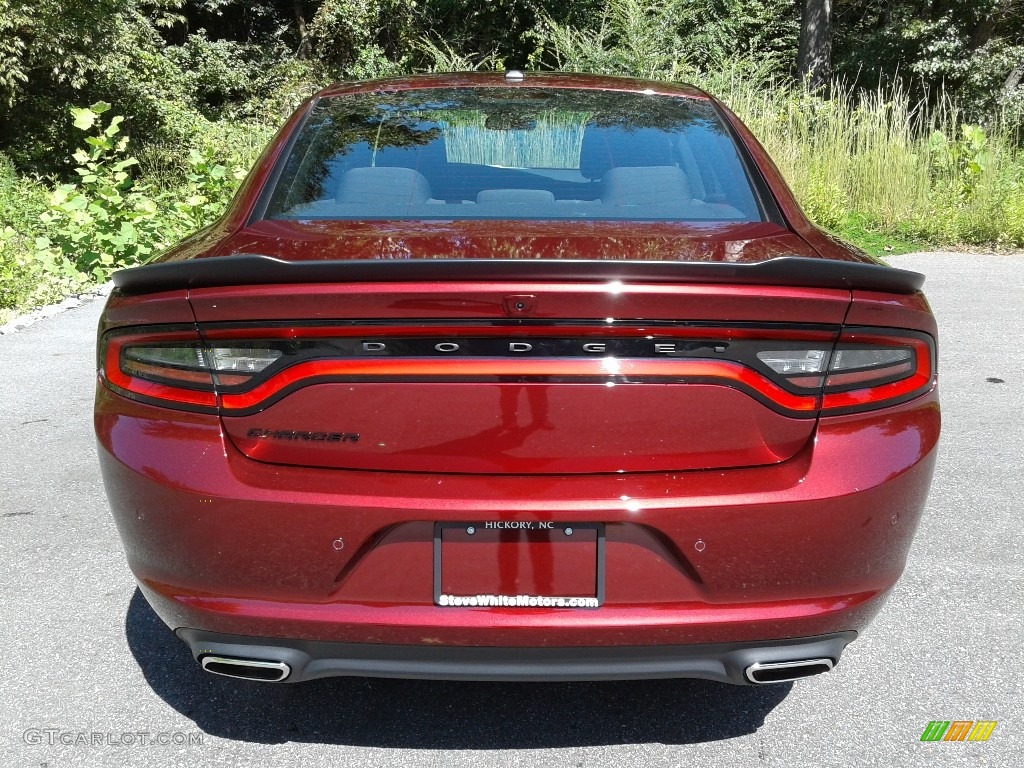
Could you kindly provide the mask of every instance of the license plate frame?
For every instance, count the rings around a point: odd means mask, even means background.
[[[439,521],[434,523],[433,542],[433,593],[435,606],[449,608],[463,607],[548,609],[561,610],[573,609],[591,610],[601,607],[605,600],[605,523],[591,522],[513,521],[514,527],[508,527],[512,521],[479,520],[475,521]],[[564,537],[566,529],[571,529],[573,534],[582,533],[593,537],[593,542],[581,542],[577,540],[572,543],[592,544],[592,552],[575,553],[576,559],[586,559],[592,554],[594,579],[593,590],[581,595],[579,589],[569,590],[574,594],[519,594],[487,593],[485,589],[468,591],[465,595],[448,594],[444,591],[443,566],[447,549],[445,531],[472,529],[487,536],[498,536],[499,541],[491,544],[496,547],[502,536],[527,534],[525,542],[504,542],[504,544],[517,543],[521,546],[544,545],[529,538],[541,538],[545,532],[549,534],[547,546],[551,547],[552,563],[560,541],[550,539],[556,535]],[[497,601],[480,603],[480,596],[494,597]],[[532,553],[530,553],[531,568],[535,565]],[[520,550],[516,556],[520,558],[524,556]]]

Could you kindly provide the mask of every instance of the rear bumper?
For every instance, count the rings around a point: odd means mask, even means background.
[[[476,681],[549,681],[699,678],[734,684],[754,684],[747,672],[759,665],[815,660],[837,663],[847,645],[856,637],[856,632],[842,632],[824,636],[771,641],[691,645],[557,648],[524,648],[490,647],[459,648],[407,645],[351,644],[223,635],[181,627],[176,634],[188,644],[197,661],[216,658],[256,661],[280,665],[285,677],[274,682],[299,682],[331,676],[345,676]],[[795,671],[793,677],[807,676]]]
[[[931,481],[939,430],[937,393],[882,411],[822,420],[812,441],[791,460],[772,466],[728,470],[563,477],[496,477],[341,471],[266,465],[246,459],[223,437],[217,417],[166,411],[122,399],[99,386],[96,415],[100,460],[113,513],[132,569],[151,605],[170,627],[233,636],[288,639],[283,648],[306,642],[342,643],[351,648],[413,646],[432,654],[489,654],[485,649],[539,648],[558,657],[558,649],[647,648],[658,659],[657,647],[750,644],[860,630],[870,621],[901,574]],[[433,605],[431,532],[435,521],[477,521],[485,519],[602,522],[607,530],[605,603],[597,610],[442,608]]]

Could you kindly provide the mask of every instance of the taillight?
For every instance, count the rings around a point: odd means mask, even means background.
[[[934,375],[934,347],[931,339],[923,334],[895,333],[882,329],[851,329],[843,332],[832,350],[826,345],[793,346],[781,349],[767,341],[768,349],[756,351],[756,358],[771,370],[778,382],[792,389],[816,388],[822,392],[821,410],[824,416],[839,412],[851,412],[887,406],[916,397],[930,388]]]
[[[106,338],[102,352],[102,375],[114,390],[129,397],[194,410],[215,410],[217,405],[216,390],[221,387],[243,387],[257,379],[285,353],[272,342],[268,344],[238,342],[234,341],[219,345],[202,344],[195,332],[169,331],[140,335],[112,335]]]
[[[109,387],[129,397],[183,409],[240,413],[259,411],[295,390],[315,383],[386,381],[425,383],[436,381],[630,384],[635,383],[713,384],[739,389],[780,413],[797,418],[848,413],[894,405],[926,393],[934,381],[935,355],[933,339],[922,333],[874,328],[831,329],[826,327],[790,326],[633,325],[624,323],[614,328],[587,326],[516,327],[512,333],[504,327],[390,327],[377,325],[218,327],[199,333],[177,326],[107,334],[102,347],[102,373]]]
[[[917,397],[932,388],[935,376],[935,343],[926,335],[867,328],[845,330],[840,337],[831,358],[823,392],[822,409],[825,414],[838,411],[848,412],[880,408]]]

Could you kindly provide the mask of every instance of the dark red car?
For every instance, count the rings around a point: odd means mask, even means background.
[[[223,218],[150,265],[120,272],[100,325],[95,423],[105,484],[130,565],[149,603],[210,672],[250,679],[296,681],[334,675],[516,680],[699,677],[734,683],[781,682],[829,670],[878,610],[900,575],[928,492],[940,429],[934,319],[920,290],[923,276],[887,267],[812,227],[761,146],[727,108],[691,87],[613,78],[512,73],[415,77],[332,87],[303,104],[261,158]]]

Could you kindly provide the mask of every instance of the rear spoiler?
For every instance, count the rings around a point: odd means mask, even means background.
[[[530,281],[601,282],[613,281],[675,283],[721,283],[867,290],[911,294],[922,287],[925,275],[878,264],[788,256],[752,263],[586,260],[501,259],[448,259],[287,261],[261,255],[231,255],[148,265],[116,271],[111,279],[116,287],[127,293],[144,293],[189,288],[272,284],[374,282]]]

